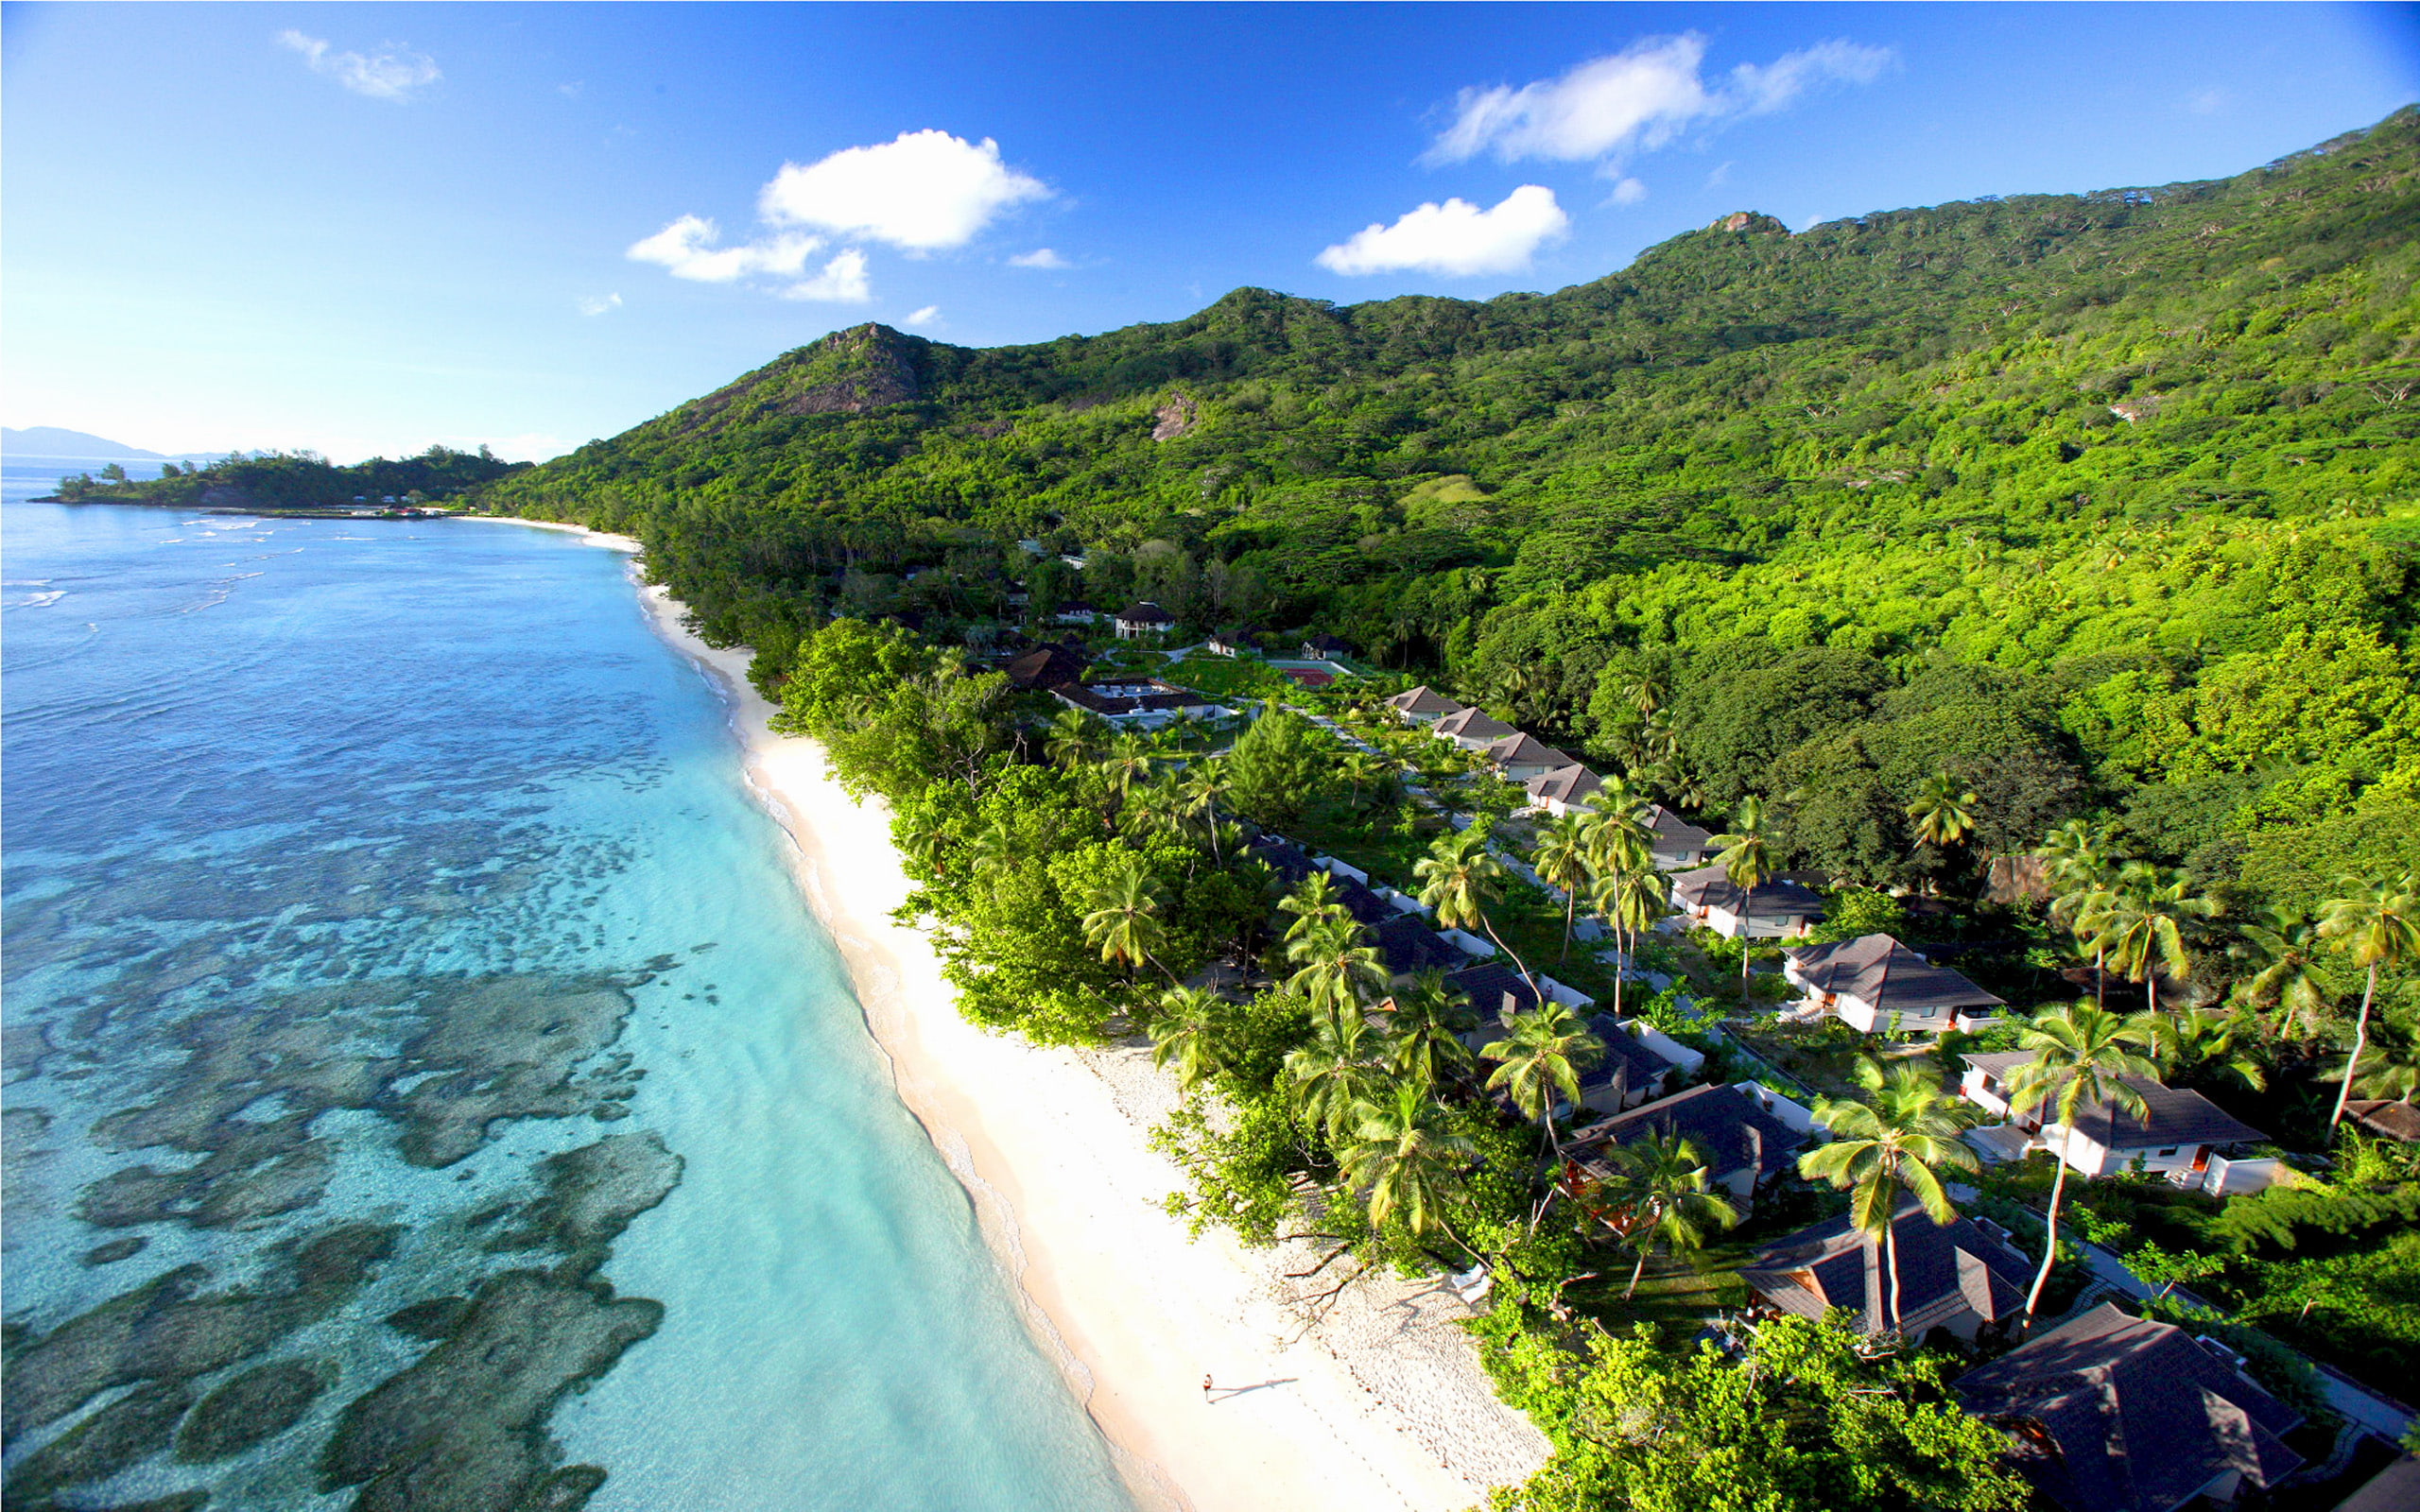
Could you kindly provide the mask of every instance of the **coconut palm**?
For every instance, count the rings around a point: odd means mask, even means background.
[[[2074,818],[2052,830],[2036,854],[2043,863],[2051,896],[2051,917],[2071,932],[2080,943],[2089,943],[2093,953],[2096,1004],[2105,1007],[2106,942],[2089,921],[2098,918],[2107,904],[2118,864],[2112,831]]]
[[[1974,808],[1979,800],[1977,794],[1945,771],[1920,782],[1915,798],[1905,809],[1919,839],[1943,850],[1960,842],[1974,830]]]
[[[2360,1068],[2380,966],[2393,968],[2420,954],[2420,873],[2406,873],[2398,881],[2343,879],[2344,895],[2322,903],[2320,934],[2337,944],[2355,966],[2365,969],[2365,987],[2352,1047],[2345,1063],[2342,1088],[2331,1117],[2331,1128],[2341,1121]]]
[[[1315,1014],[1312,1040],[1288,1053],[1284,1060],[1289,1101],[1305,1123],[1324,1129],[1332,1145],[1337,1143],[1357,1105],[1374,1098],[1388,1079],[1382,1065],[1392,1048],[1383,1034],[1372,1029],[1359,1011]]]
[[[1173,1062],[1180,1089],[1188,1091],[1219,1070],[1212,1043],[1227,1005],[1214,992],[1202,988],[1177,987],[1166,992],[1148,1030],[1153,1043],[1153,1064],[1164,1068]]]
[[[1745,894],[1751,894],[1774,873],[1772,837],[1766,832],[1767,816],[1761,799],[1752,795],[1742,799],[1730,833],[1715,835],[1711,842],[1719,849],[1715,861],[1724,868],[1727,878]],[[1743,1002],[1753,952],[1743,933],[1741,988]],[[1743,919],[1747,908],[1743,900]]]
[[[1132,782],[1126,791],[1126,800],[1119,816],[1121,833],[1137,841],[1160,835],[1182,839],[1184,829],[1184,801],[1178,777],[1173,772],[1162,772],[1148,779]]]
[[[2248,1026],[2246,1014],[2222,1014],[2195,1005],[2179,1011],[2151,1017],[2154,1054],[2170,1078],[2190,1083],[2215,1072],[2230,1074],[2253,1091],[2266,1090],[2266,1075],[2259,1061],[2241,1049],[2238,1042]]]
[[[1518,1110],[1541,1123],[1552,1146],[1561,1149],[1550,1117],[1559,1092],[1564,1101],[1579,1102],[1578,1074],[1595,1064],[1602,1056],[1604,1046],[1566,1005],[1544,999],[1531,1010],[1512,1012],[1504,1019],[1505,1037],[1483,1046],[1480,1054],[1498,1064],[1484,1084],[1489,1091],[1503,1089]]]
[[[1341,1174],[1350,1187],[1368,1190],[1368,1217],[1374,1229],[1399,1210],[1414,1236],[1442,1224],[1460,1174],[1473,1159],[1471,1143],[1451,1129],[1446,1109],[1421,1086],[1409,1081],[1396,1084],[1389,1096],[1357,1101],[1353,1113],[1359,1140],[1340,1154]]]
[[[2420,1101],[2420,1043],[2389,1041],[2371,1045],[2357,1077],[2347,1074],[2352,1068],[2350,1059],[2336,1068],[2327,1079],[2345,1079],[2353,1083],[2355,1094],[2360,1097],[2407,1102]]]
[[[1590,838],[1585,821],[1574,815],[1557,817],[1542,827],[1530,861],[1541,881],[1566,893],[1565,925],[1560,960],[1567,959],[1578,897],[1591,880]]]
[[[975,835],[969,846],[969,857],[975,873],[980,878],[1012,867],[1018,858],[1018,838],[1012,826],[1004,818],[996,817]]]
[[[1607,1162],[1609,1178],[1601,1188],[1609,1221],[1639,1255],[1623,1297],[1632,1299],[1651,1252],[1659,1242],[1675,1252],[1702,1247],[1711,1228],[1727,1228],[1738,1222],[1738,1211],[1727,1200],[1708,1191],[1707,1170],[1692,1143],[1675,1135],[1661,1133],[1612,1148]]]
[[[1185,775],[1182,790],[1185,816],[1198,824],[1212,845],[1214,860],[1223,865],[1224,826],[1219,819],[1219,805],[1227,796],[1232,786],[1220,759],[1207,758],[1192,764]]]
[[[1278,903],[1280,910],[1296,916],[1285,937],[1290,941],[1324,924],[1349,917],[1332,875],[1324,871],[1313,871]]]
[[[1093,760],[1101,728],[1100,722],[1084,711],[1070,708],[1063,710],[1051,719],[1046,729],[1045,750],[1050,760],[1063,767],[1072,769],[1082,766]]]
[[[2048,1207],[2045,1261],[2028,1295],[2027,1314],[2034,1314],[2056,1256],[2058,1217],[2069,1167],[2063,1154],[2080,1108],[2102,1103],[2141,1117],[2145,1100],[2122,1078],[2156,1076],[2157,1065],[2143,1053],[2153,1043],[2153,1032],[2144,1014],[2121,1017],[2091,1004],[2038,1014],[2024,1032],[2019,1042],[2033,1057],[2017,1072],[2011,1089],[2010,1108],[2019,1114],[2048,1104],[2052,1112],[2047,1121],[2062,1127],[2062,1146]]]
[[[2319,959],[2327,946],[2316,924],[2295,909],[2270,904],[2240,929],[2240,937],[2232,953],[2256,966],[2256,973],[2237,984],[2236,998],[2249,1006],[2275,1005],[2279,1013],[2271,1033],[2283,1040],[2299,1018],[2307,1032],[2315,1025],[2326,1004],[2327,990],[2319,973]]]
[[[1376,949],[1362,943],[1362,928],[1349,918],[1322,920],[1288,939],[1286,959],[1298,968],[1286,986],[1304,994],[1317,1010],[1333,1014],[1359,1014],[1366,992],[1373,997],[1384,988],[1389,977]]]
[[[1388,1021],[1394,1047],[1394,1065],[1401,1075],[1425,1087],[1433,1087],[1442,1077],[1467,1069],[1471,1057],[1461,1037],[1476,1024],[1467,996],[1447,987],[1441,971],[1430,970],[1420,972],[1408,988],[1394,995]]]
[[[1487,849],[1484,833],[1476,825],[1466,831],[1439,836],[1427,855],[1415,863],[1414,875],[1420,888],[1418,900],[1432,910],[1439,923],[1449,929],[1466,929],[1476,923],[1513,964],[1536,996],[1543,997],[1526,966],[1496,933],[1485,911],[1485,904],[1500,897],[1505,868]]]
[[[1148,741],[1141,734],[1130,730],[1122,731],[1113,738],[1098,765],[1113,792],[1123,801],[1134,783],[1149,777],[1153,768],[1156,758]]]
[[[1103,962],[1122,966],[1131,971],[1141,964],[1158,964],[1152,953],[1165,941],[1165,930],[1161,921],[1162,891],[1137,856],[1122,856],[1108,877],[1091,892],[1081,925],[1087,943],[1098,947]]]
[[[1976,1108],[1945,1091],[1935,1075],[1903,1061],[1887,1074],[1873,1057],[1859,1057],[1854,1074],[1866,1091],[1866,1100],[1819,1098],[1812,1111],[1815,1119],[1833,1131],[1836,1139],[1800,1157],[1800,1175],[1852,1192],[1852,1225],[1884,1247],[1891,1282],[1887,1315],[1893,1331],[1904,1325],[1894,1228],[1903,1192],[1912,1196],[1934,1224],[1946,1226],[1956,1214],[1937,1172],[1942,1167],[1972,1171],[1979,1165],[1976,1155],[1957,1139],[1960,1131],[1975,1123]]]
[[[2221,911],[2218,902],[2194,892],[2186,875],[2140,861],[2123,865],[2115,882],[2100,897],[2085,916],[2111,963],[2129,979],[2145,983],[2147,1012],[2158,1010],[2157,979],[2163,970],[2173,979],[2181,979],[2191,966],[2184,941],[2184,928],[2189,920],[2213,917]]]
[[[1615,928],[1619,957],[1615,974],[1614,1016],[1621,1016],[1623,979],[1629,962],[1634,955],[1639,936],[1654,927],[1668,910],[1672,888],[1671,878],[1649,862],[1620,868],[1599,877],[1593,904]]]
[[[1339,773],[1348,783],[1351,803],[1357,811],[1361,806],[1362,789],[1373,787],[1382,782],[1390,768],[1383,759],[1372,753],[1354,750],[1345,753],[1339,763]]]

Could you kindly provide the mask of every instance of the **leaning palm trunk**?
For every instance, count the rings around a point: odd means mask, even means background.
[[[1620,1020],[1622,1009],[1623,983],[1630,955],[1625,944],[1625,933],[1620,923],[1616,923],[1614,930],[1616,956],[1614,976],[1614,1015],[1616,1020]]]
[[[1634,1296],[1635,1289],[1641,1278],[1645,1264],[1650,1253],[1650,1246],[1640,1245],[1638,1252],[1639,1257],[1624,1294],[1625,1302],[1632,1300]]]
[[[1895,1193],[1891,1226],[1885,1229],[1885,1246],[1890,1276],[1890,1292],[1889,1310],[1893,1332],[1904,1332],[1900,1274],[1897,1259],[1895,1232]]]
[[[2339,1096],[2331,1116],[2331,1131],[2342,1119],[2358,1071],[2359,1063],[2366,1046],[2366,1030],[2374,1001],[2377,965],[2374,960],[2369,967],[2362,1004],[2357,1022],[2354,1044],[2346,1064]]]
[[[2058,1166],[2048,1210],[2046,1227],[2046,1254],[2040,1270],[2029,1293],[2026,1309],[2029,1319],[2035,1314],[2056,1259],[2057,1221],[2068,1168],[2063,1155],[2056,1155]]]

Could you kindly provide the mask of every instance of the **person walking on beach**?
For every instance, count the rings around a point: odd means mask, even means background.
[[[1205,1372],[1201,1385],[1203,1399],[1206,1404],[1210,1403],[1213,1387],[1213,1376],[1209,1373]]]

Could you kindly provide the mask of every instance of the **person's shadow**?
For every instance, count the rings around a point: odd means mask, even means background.
[[[1212,1387],[1206,1398],[1212,1404],[1253,1392],[1295,1383],[1300,1378],[1283,1378],[1270,1380],[1244,1386]]]

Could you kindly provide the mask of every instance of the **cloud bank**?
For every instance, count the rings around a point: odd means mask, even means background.
[[[1783,56],[1768,65],[1741,64],[1709,83],[1702,72],[1707,39],[1696,33],[1642,39],[1617,54],[1588,60],[1551,80],[1460,92],[1452,124],[1437,137],[1426,158],[1432,163],[1457,163],[1486,153],[1507,163],[1528,160],[1573,162],[1612,159],[1664,146],[1694,127],[1780,111],[1812,90],[1833,83],[1872,83],[1896,60],[1893,51],[1833,39]]]
[[[442,77],[435,60],[424,55],[399,50],[366,56],[356,51],[333,52],[331,43],[289,28],[279,34],[279,43],[302,55],[311,71],[335,79],[345,88],[366,96],[400,103],[409,100],[413,92]]]
[[[1374,222],[1344,243],[1326,248],[1315,260],[1318,265],[1339,274],[1360,275],[1400,270],[1418,270],[1449,275],[1510,272],[1525,267],[1539,246],[1565,232],[1569,219],[1548,188],[1524,184],[1489,211],[1459,198],[1421,205],[1387,227]]]
[[[1012,255],[1007,260],[1010,266],[1022,268],[1040,269],[1065,269],[1073,266],[1051,249],[1046,247],[1025,253]]]
[[[962,247],[1009,207],[1050,194],[1045,183],[1004,165],[996,143],[988,137],[977,145],[937,129],[903,133],[891,143],[842,149],[806,166],[786,163],[760,195],[760,216],[770,226],[810,226],[838,234],[885,242],[914,253]]]
[[[790,233],[729,248],[717,247],[721,232],[714,221],[695,215],[682,215],[656,233],[631,246],[625,254],[631,260],[664,266],[675,277],[695,282],[727,283],[753,275],[796,276],[802,272],[806,258],[824,244],[818,236]]]

